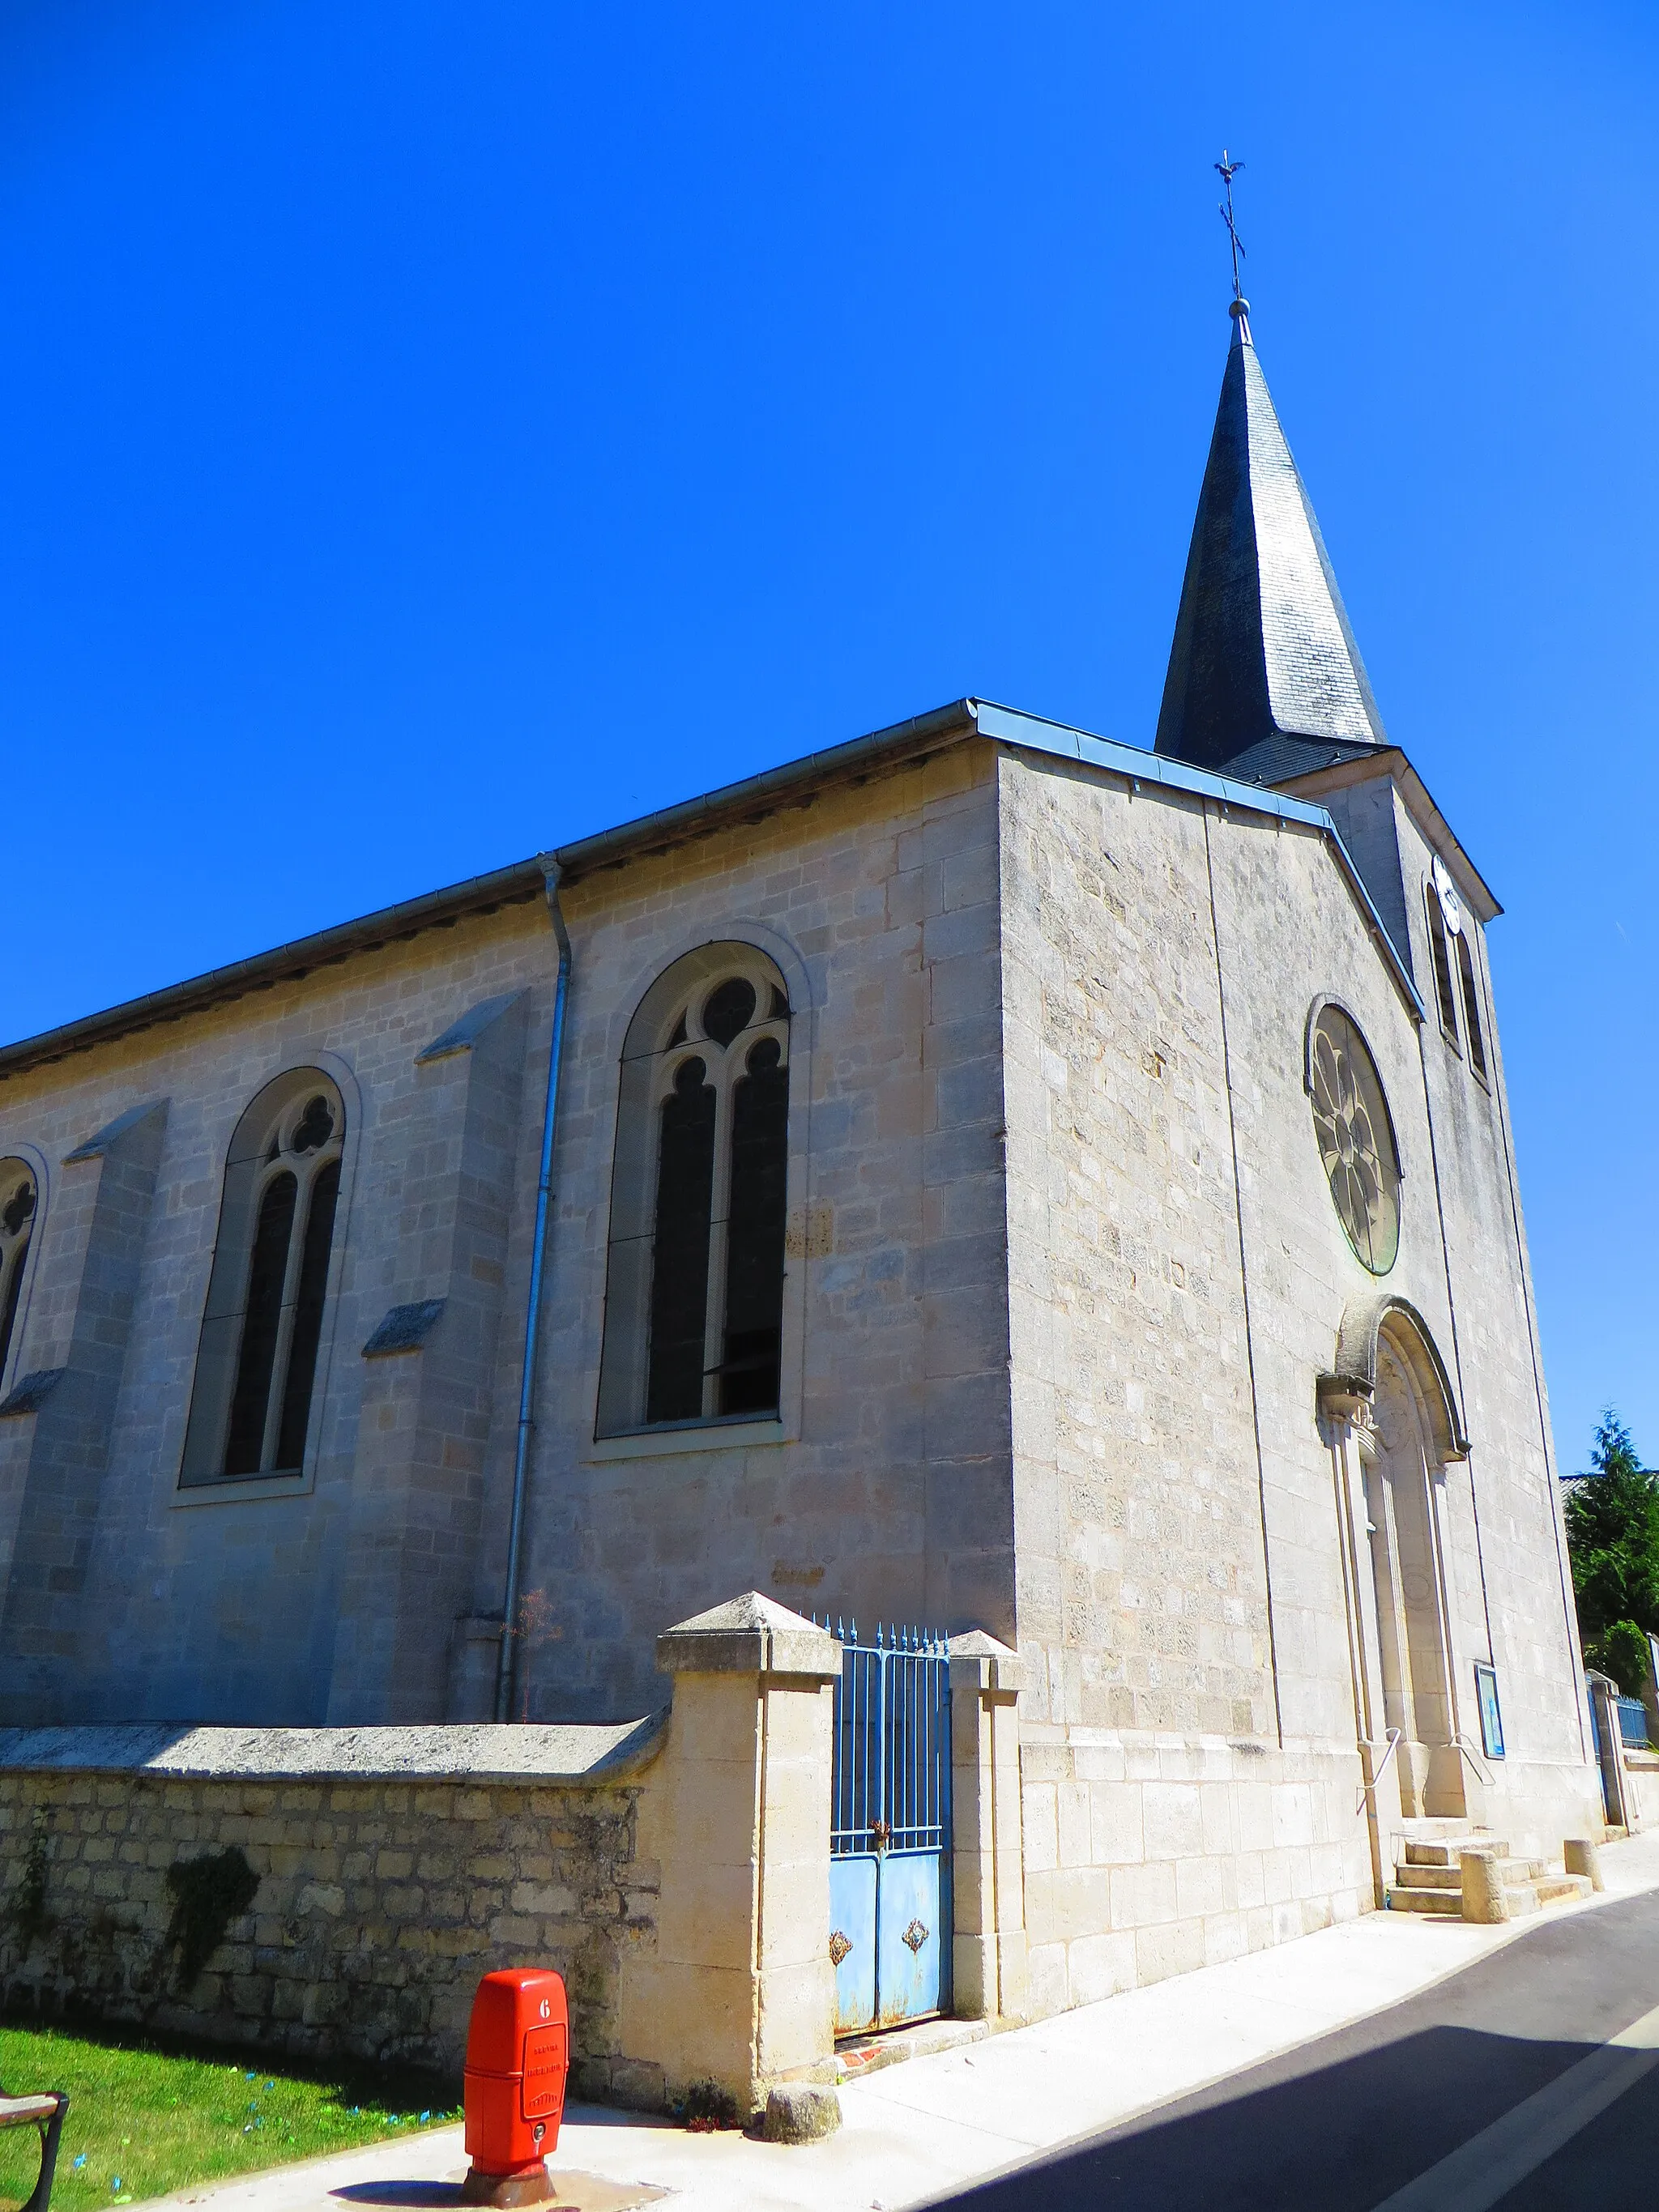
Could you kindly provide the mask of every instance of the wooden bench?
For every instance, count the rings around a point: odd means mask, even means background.
[[[47,2212],[64,2118],[69,2107],[69,2098],[65,2093],[52,2092],[17,2097],[9,2096],[0,2090],[0,2130],[33,2124],[39,2129],[41,2139],[41,2158],[37,2184],[21,2212]]]

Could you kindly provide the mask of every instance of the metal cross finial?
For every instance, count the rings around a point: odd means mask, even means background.
[[[1223,179],[1225,190],[1225,202],[1218,209],[1230,234],[1235,301],[1243,297],[1239,264],[1246,250],[1237,231],[1232,203],[1232,179],[1246,166],[1242,162],[1231,160],[1224,147],[1222,158],[1214,167]]]

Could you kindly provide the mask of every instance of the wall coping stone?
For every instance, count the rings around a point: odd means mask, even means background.
[[[782,1674],[812,1676],[823,1680],[838,1680],[842,1669],[842,1646],[832,1635],[760,1593],[751,1591],[674,1626],[657,1638],[657,1668],[663,1672]]]
[[[317,1728],[229,1728],[170,1723],[0,1729],[0,1771],[149,1773],[158,1778],[258,1780],[322,1778],[447,1779],[520,1784],[610,1778],[638,1765],[653,1751],[665,1714],[611,1724],[466,1724]]]

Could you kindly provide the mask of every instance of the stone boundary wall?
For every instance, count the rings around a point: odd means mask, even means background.
[[[1358,1753],[1291,1747],[1284,1750],[1167,1735],[1134,1735],[1029,1729],[1024,1747],[1024,1837],[1031,2013],[1040,2017],[1299,1937],[1373,1909],[1373,1875],[1366,1824],[1355,1805],[1362,1775]]]
[[[261,1738],[266,1765],[305,1767],[295,1741],[351,1734],[356,1749],[343,1773],[248,1771],[252,1745],[240,1745],[240,1773],[188,1772],[189,1750],[133,1767],[90,1765],[101,1747],[88,1742],[76,1764],[0,1765],[0,1999],[9,2010],[94,2008],[101,2018],[313,2058],[343,2053],[459,2073],[474,1988],[485,1971],[520,1962],[555,1966],[567,1978],[572,2016],[573,2087],[579,2094],[648,2107],[664,2101],[662,2068],[627,2060],[618,2042],[620,1986],[630,1955],[654,1944],[661,1870],[638,1852],[639,1808],[659,1745],[648,1723],[629,1729],[505,1729],[520,1759],[552,1748],[526,1738],[587,1739],[588,1771],[576,1776],[430,1772],[431,1757],[387,1772],[382,1737],[494,1736],[497,1730],[190,1731],[198,1765],[204,1738]],[[234,1921],[192,1986],[181,1989],[168,1869],[235,1846],[259,1881],[251,1909]],[[111,1738],[140,1731],[27,1731],[34,1738]],[[337,1741],[319,1755],[348,1765]],[[0,1753],[30,1755],[25,1744],[8,1741]]]
[[[131,1727],[0,1729],[0,2006],[50,2014],[79,2008],[100,2019],[320,2059],[342,2053],[459,2074],[477,1981],[491,1968],[552,1966],[568,1986],[574,2094],[660,2111],[694,2082],[712,2081],[750,2114],[779,2080],[833,2074],[833,1972],[828,1954],[832,1711],[842,1650],[827,1633],[753,1590],[662,1633],[657,1659],[674,1686],[667,1714],[617,1725],[479,1725],[300,1729]],[[210,1907],[191,1929],[176,1873],[228,1852],[240,1896],[199,1875],[183,1886]],[[994,1674],[1001,1646],[963,1665]]]

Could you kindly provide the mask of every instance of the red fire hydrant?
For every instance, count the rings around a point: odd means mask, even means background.
[[[550,1970],[512,1969],[488,1973],[478,1984],[471,2018],[465,2063],[465,2146],[472,2160],[463,2191],[466,2203],[506,2208],[544,2203],[552,2193],[544,2159],[556,2146],[568,2064],[568,2032],[566,1990],[561,1976]]]

